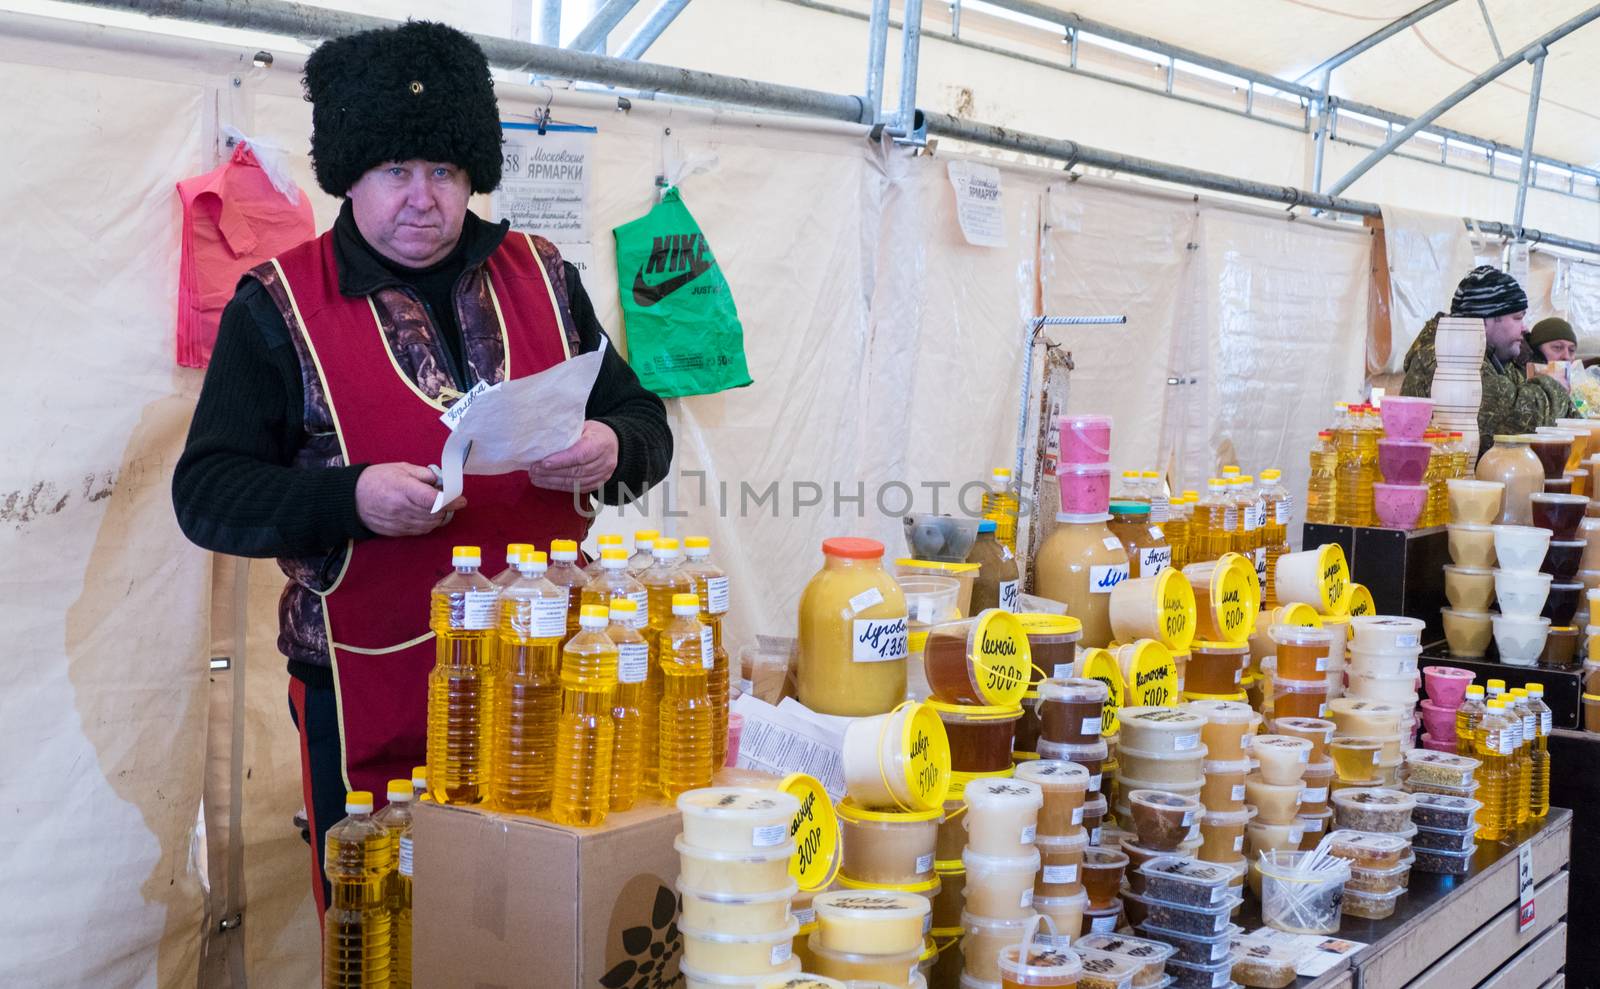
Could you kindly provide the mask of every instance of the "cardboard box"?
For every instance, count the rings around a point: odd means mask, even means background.
[[[682,826],[676,807],[656,801],[610,816],[600,828],[568,828],[546,821],[424,802],[417,805],[414,818],[414,984],[421,989],[653,989],[681,986],[678,969],[682,946],[676,928],[678,857],[672,845]]]

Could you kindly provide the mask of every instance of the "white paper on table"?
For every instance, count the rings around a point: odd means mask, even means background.
[[[1305,977],[1315,977],[1323,974],[1335,967],[1339,962],[1366,947],[1366,943],[1328,935],[1291,933],[1264,926],[1250,933],[1251,937],[1293,946],[1301,951],[1296,964],[1296,974]]]
[[[462,493],[464,474],[493,475],[527,469],[532,463],[572,447],[581,436],[587,401],[596,380],[607,345],[603,336],[600,348],[562,362],[536,374],[502,382],[478,394],[446,440],[440,455],[441,489],[431,510],[436,513]]]
[[[842,757],[843,735],[819,715],[788,699],[778,708],[748,694],[735,698],[729,710],[744,718],[737,762],[739,768],[755,770],[782,777],[794,772],[803,772],[816,778],[835,801],[844,798],[845,790]]]

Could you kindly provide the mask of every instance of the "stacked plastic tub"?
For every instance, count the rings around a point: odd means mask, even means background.
[[[1314,625],[1331,632],[1322,677],[1325,687],[1320,691],[1310,685],[1311,676],[1303,675],[1299,685],[1292,684],[1284,706],[1277,703],[1277,682],[1267,679],[1273,690],[1273,717],[1323,717],[1314,707],[1343,695],[1350,624],[1348,608],[1351,600],[1349,567],[1342,548],[1336,544],[1325,544],[1280,557],[1275,574],[1275,592],[1278,600],[1303,604],[1316,611],[1316,621],[1298,617],[1280,623],[1286,625]],[[1300,610],[1292,605],[1279,614],[1287,618]],[[1284,677],[1281,668],[1274,676]]]
[[[1403,786],[1414,795],[1416,802],[1412,816],[1417,832],[1413,838],[1416,855],[1416,871],[1465,876],[1469,870],[1471,857],[1476,848],[1475,839],[1477,828],[1475,816],[1482,805],[1475,797],[1479,784],[1475,776],[1480,763],[1477,759],[1452,753],[1423,749],[1407,753]]]
[[[1540,571],[1553,535],[1552,530],[1541,526],[1497,525],[1492,528],[1495,554],[1498,564],[1493,576],[1498,612],[1492,616],[1493,637],[1500,661],[1509,665],[1532,666],[1543,652],[1551,621],[1543,615],[1553,582],[1550,574]],[[1530,497],[1537,517],[1541,498],[1568,497],[1537,493]],[[1571,525],[1574,531],[1582,515],[1581,505]],[[1575,609],[1577,596],[1574,591],[1568,618]]]
[[[1226,987],[1231,985],[1231,938],[1241,931],[1230,919],[1242,904],[1242,897],[1233,890],[1234,870],[1224,865],[1178,856],[1160,856],[1128,867],[1128,887],[1123,895],[1130,921],[1139,936],[1169,945],[1174,951],[1165,968],[1178,986]]]
[[[1420,741],[1423,748],[1453,754],[1458,750],[1456,723],[1457,712],[1464,700],[1474,677],[1472,671],[1448,666],[1430,666],[1423,670],[1422,676],[1425,698],[1418,704],[1423,731]]]
[[[1443,629],[1451,654],[1463,658],[1483,657],[1492,639],[1492,607],[1495,588],[1494,568],[1496,561],[1492,526],[1501,514],[1505,487],[1502,482],[1459,478],[1446,481],[1449,519],[1447,526],[1448,549],[1453,563],[1444,566],[1444,587],[1449,606],[1441,609]]]
[[[1396,704],[1406,710],[1401,724],[1402,750],[1412,747],[1415,737],[1416,711],[1420,681],[1418,666],[1424,622],[1418,619],[1395,616],[1376,615],[1351,618],[1352,638],[1348,652],[1346,697]],[[1398,754],[1379,765],[1385,776],[1392,780],[1397,778],[1400,758]]]
[[[1384,482],[1373,484],[1374,507],[1380,526],[1408,530],[1415,527],[1427,501],[1430,487],[1423,482],[1434,446],[1423,437],[1434,405],[1430,399],[1385,395],[1380,408],[1385,438],[1378,440],[1378,466]]]
[[[1182,709],[1205,718],[1201,740],[1207,749],[1207,757],[1202,766],[1204,776],[1199,798],[1204,808],[1199,821],[1201,840],[1197,858],[1230,867],[1236,874],[1235,886],[1243,885],[1245,868],[1244,843],[1245,829],[1255,812],[1246,805],[1246,778],[1254,764],[1249,757],[1251,743],[1261,718],[1247,703],[1228,701],[1195,701],[1184,704]]]
[[[1345,696],[1329,703],[1328,716],[1337,726],[1328,748],[1336,771],[1331,786],[1334,793],[1351,788],[1370,788],[1397,785],[1404,752],[1411,747],[1409,736],[1410,705]]]
[[[1043,789],[1031,781],[1005,778],[987,778],[968,783],[964,790],[965,809],[962,818],[968,841],[961,857],[965,871],[962,951],[966,981],[975,986],[991,986],[1000,983],[999,954],[1009,946],[1022,943],[1035,912],[1036,887],[1041,874],[1042,856],[1037,844],[1038,820],[1044,805]],[[1068,885],[1065,874],[1054,876]],[[1076,845],[1079,856],[1085,842]]]
[[[1418,831],[1411,818],[1418,799],[1411,793],[1391,788],[1356,788],[1337,791],[1332,797],[1336,829],[1330,844],[1333,854],[1354,859],[1345,888],[1342,908],[1345,914],[1370,919],[1380,919],[1392,915],[1398,899],[1407,889],[1414,858],[1411,852],[1411,842]]]
[[[1037,822],[1036,846],[1041,855],[1041,866],[1034,888],[1034,911],[1051,918],[1057,935],[1075,940],[1082,926],[1082,919],[1089,905],[1083,882],[1083,863],[1090,837],[1084,826],[1084,803],[1090,781],[1089,771],[1079,764],[1056,760],[1035,760],[1020,764],[1015,772],[1017,780],[1032,783],[1041,789],[1042,803]]]

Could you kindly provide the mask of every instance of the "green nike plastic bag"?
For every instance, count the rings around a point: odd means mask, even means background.
[[[731,291],[700,228],[674,187],[644,216],[614,229],[620,298],[624,314],[630,362],[644,385],[665,398],[707,394],[751,384],[743,346],[743,332]]]

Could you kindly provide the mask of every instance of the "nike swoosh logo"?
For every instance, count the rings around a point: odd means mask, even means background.
[[[642,307],[653,306],[710,269],[715,262],[691,261],[689,270],[655,285],[649,285],[644,280],[642,270],[637,273],[632,288],[633,300]]]

